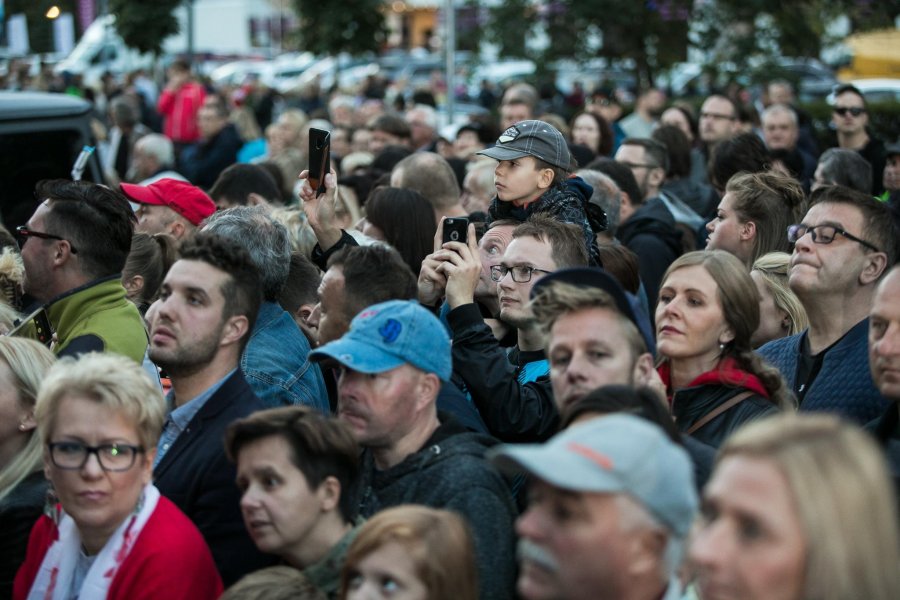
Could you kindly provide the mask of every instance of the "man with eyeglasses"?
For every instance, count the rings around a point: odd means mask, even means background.
[[[832,124],[836,131],[838,147],[858,152],[872,167],[872,194],[878,196],[884,191],[882,175],[886,162],[886,154],[885,147],[882,141],[870,135],[867,130],[868,116],[864,94],[853,85],[846,84],[837,87],[834,93],[834,102],[832,112]]]
[[[26,314],[43,307],[55,338],[51,348],[58,356],[75,356],[89,352],[112,352],[125,355],[141,365],[147,346],[147,337],[140,314],[135,305],[128,301],[121,280],[121,273],[129,252],[136,219],[130,206],[122,194],[109,188],[91,183],[60,180],[45,180],[38,183],[35,194],[40,203],[29,221],[17,230],[25,272],[24,289],[36,302],[25,310]]]
[[[686,224],[685,231],[699,231],[704,224],[703,219],[674,195],[666,197],[660,192],[668,169],[668,156],[666,147],[660,142],[647,138],[626,138],[616,152],[615,161],[631,169],[643,197],[634,200],[628,196],[623,197],[620,212],[621,223],[616,235],[620,242],[637,255],[641,280],[652,305],[655,301],[663,275],[670,264],[682,253],[683,245],[682,239],[683,233],[677,229],[675,211],[679,212],[680,220]]]
[[[886,404],[870,378],[867,342],[870,312],[877,283],[896,260],[898,236],[888,207],[866,194],[838,186],[826,186],[813,192],[808,212],[800,223],[789,227],[788,238],[795,245],[790,263],[789,286],[800,299],[809,317],[809,328],[799,334],[770,342],[758,352],[777,367],[797,397],[800,411],[831,411],[859,424],[865,424],[881,414]]]
[[[481,270],[481,260],[473,239],[467,244],[451,242],[429,257],[442,263],[437,269],[446,276],[446,298],[451,311],[446,315],[453,339],[453,359],[454,375],[463,381],[490,432],[499,439],[506,441],[522,441],[533,438],[530,415],[524,415],[526,422],[511,417],[523,392],[522,387],[531,382],[546,380],[549,374],[549,365],[544,352],[544,338],[529,305],[531,288],[545,275],[562,268],[588,266],[588,257],[580,228],[542,215],[536,215],[516,228],[499,264],[491,266],[491,278],[496,284],[500,307],[499,319],[516,329],[518,343],[508,351],[503,349],[485,322],[473,298]]]
[[[738,107],[735,102],[726,96],[715,94],[710,96],[703,102],[699,117],[699,134],[704,145],[703,149],[705,161],[708,161],[716,145],[735,136],[741,132]],[[708,176],[702,181],[698,183],[708,183]]]

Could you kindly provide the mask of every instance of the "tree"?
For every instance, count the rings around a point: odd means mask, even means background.
[[[499,44],[502,54],[509,56],[524,56],[542,64],[560,58],[573,58],[585,60],[598,57],[606,57],[615,61],[629,59],[633,62],[638,81],[645,85],[652,85],[656,74],[676,62],[686,58],[688,24],[694,4],[692,0],[590,0],[513,0],[494,7],[488,29],[491,40]],[[547,35],[548,43],[544,49],[528,50],[525,40],[541,30]],[[523,27],[522,22],[531,24]]]
[[[294,0],[300,23],[300,49],[318,54],[337,55],[344,52],[354,55],[358,55],[377,50],[382,46],[386,38],[386,29],[383,11],[384,4],[383,0]]]
[[[182,0],[155,0],[151,2],[135,2],[131,0],[108,0],[110,12],[116,16],[116,28],[126,45],[144,53],[152,53],[158,55],[162,52],[162,44],[166,38],[179,32],[179,23],[173,12],[176,7],[182,4]]]

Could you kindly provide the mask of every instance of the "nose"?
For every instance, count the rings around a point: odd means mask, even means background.
[[[811,251],[813,242],[812,235],[812,230],[807,230],[803,235],[798,238],[794,244],[794,251],[803,251],[807,252]]]
[[[99,457],[96,452],[89,453],[84,464],[81,469],[82,476],[89,479],[95,479],[103,475],[103,470],[99,461]]]
[[[540,508],[531,505],[516,521],[515,528],[517,534],[521,537],[533,540],[540,539],[542,530],[541,519],[539,514]]]
[[[319,326],[321,314],[321,304],[319,301],[314,307],[307,320],[307,325],[312,328],[318,328]]]
[[[715,229],[715,223],[716,219],[714,218],[707,223],[705,227],[707,232],[711,234]]]
[[[255,493],[253,485],[251,485],[244,491],[241,497],[240,501],[240,505],[242,510],[247,510],[258,506],[258,499]]]
[[[565,375],[568,382],[575,383],[587,380],[588,366],[588,362],[582,352],[574,352],[570,359],[567,366],[566,364]]]

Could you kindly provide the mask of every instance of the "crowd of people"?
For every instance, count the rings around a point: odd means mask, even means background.
[[[696,112],[653,88],[638,94],[631,114],[603,90],[567,102],[561,115],[529,84],[514,84],[497,96],[498,106],[457,127],[439,127],[433,94],[421,91],[403,108],[371,93],[303,94],[303,104],[286,105],[253,81],[235,89],[212,89],[176,60],[161,92],[140,72],[118,85],[110,78],[96,98],[105,183],[43,179],[35,188],[36,210],[26,223],[0,237],[0,531],[0,596],[16,598],[276,600],[280,598],[553,600],[892,599],[900,597],[900,207],[900,145],[883,144],[868,130],[865,95],[850,85],[835,91],[836,146],[821,153],[787,82],[773,81],[758,123],[738,97],[713,93]],[[331,166],[321,186],[309,184],[309,129],[329,130]]]

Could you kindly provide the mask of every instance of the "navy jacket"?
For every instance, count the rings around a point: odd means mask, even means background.
[[[253,392],[239,368],[204,405],[178,437],[154,470],[154,482],[159,491],[191,519],[206,540],[226,588],[246,574],[274,564],[278,558],[260,553],[245,529],[239,504],[241,495],[235,483],[236,468],[226,457],[223,443],[224,433],[229,423],[267,407]]]
[[[822,411],[833,412],[860,425],[865,425],[882,414],[889,405],[875,387],[871,378],[868,356],[868,331],[869,321],[867,317],[854,326],[826,353],[820,370],[799,407],[800,411]],[[802,338],[808,334],[804,332],[769,342],[757,351],[769,362],[778,368],[791,390],[796,390],[796,376]]]

